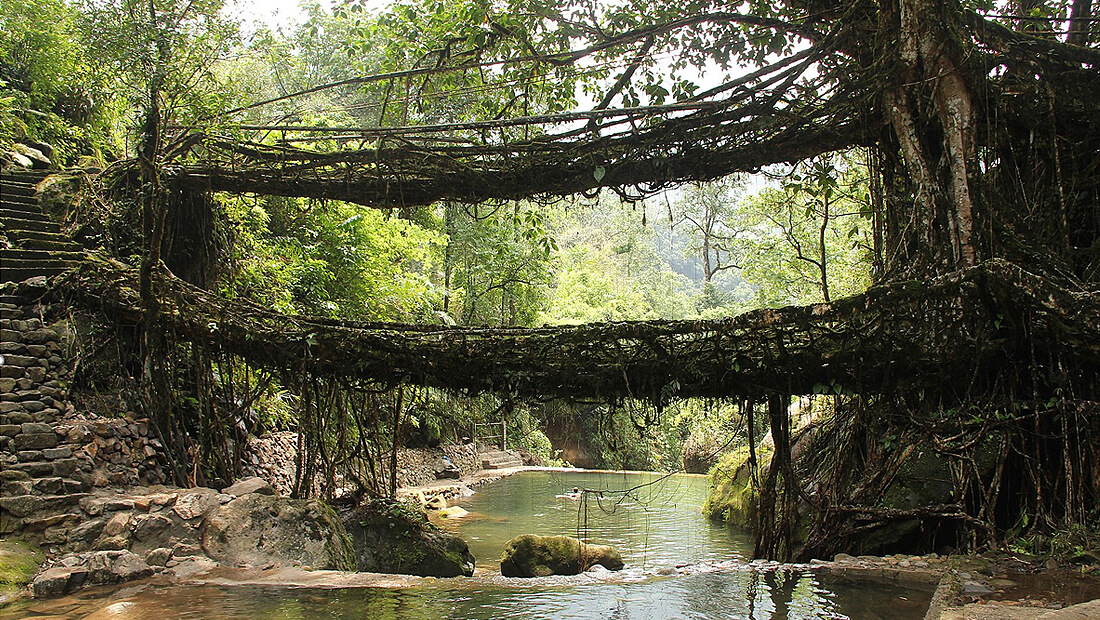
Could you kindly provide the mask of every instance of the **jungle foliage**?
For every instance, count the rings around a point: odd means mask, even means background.
[[[606,448],[628,444],[628,461],[662,466],[664,451],[702,423],[667,424],[682,398],[723,398],[735,403],[743,430],[767,426],[774,452],[755,480],[757,555],[776,558],[824,557],[904,521],[940,537],[909,543],[979,547],[1017,536],[1095,525],[1100,517],[1100,454],[1088,439],[1100,431],[1097,313],[1100,242],[1098,22],[1090,0],[1038,2],[750,2],[737,8],[711,2],[401,1],[376,14],[351,0],[330,13],[314,6],[303,26],[286,35],[262,31],[243,43],[210,2],[91,3],[77,7],[36,0],[67,14],[117,17],[71,50],[72,64],[102,53],[114,84],[129,86],[121,109],[143,122],[140,137],[108,178],[141,198],[145,376],[168,376],[149,354],[157,340],[219,383],[211,351],[263,368],[300,399],[303,458],[316,456],[327,489],[366,467],[345,457],[366,442],[381,460],[426,389],[467,396],[493,394],[479,416],[514,416],[520,399],[597,398],[599,410],[571,407],[575,419],[592,414]],[[232,265],[204,292],[158,271],[164,239],[182,205],[227,226]],[[19,60],[20,41],[66,37],[65,22],[11,21],[22,26],[2,40],[5,67],[41,72],[42,85],[6,85],[1,138],[33,128],[13,101],[57,102],[49,73]],[[210,409],[198,419],[178,414],[151,389],[149,403],[175,441],[181,471],[195,470],[190,454],[224,454],[194,429],[236,427]],[[895,483],[928,453],[947,469],[950,491],[938,504],[901,505]],[[76,293],[124,317],[136,311],[123,274],[91,267],[71,284]],[[818,394],[843,400],[801,434],[788,409],[794,397]],[[66,121],[95,134],[83,153],[112,135],[101,125]],[[771,178],[693,187],[751,171]],[[269,313],[272,308],[320,315],[309,320]],[[376,475],[360,489],[386,492]],[[307,470],[301,493],[317,492]],[[755,429],[741,436],[755,450]]]

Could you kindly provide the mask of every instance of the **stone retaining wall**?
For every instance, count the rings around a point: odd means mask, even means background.
[[[67,391],[70,378],[70,335],[66,322],[49,322],[49,309],[25,300],[46,287],[44,278],[5,288],[4,303],[0,303],[0,500],[0,534],[19,533],[44,545],[48,553],[64,552],[82,546],[70,537],[74,526],[84,519],[79,510],[72,510],[86,493],[97,487],[163,483],[164,457],[160,442],[151,434],[148,422],[132,415],[110,419],[76,411],[69,401]],[[23,291],[27,296],[11,295]]]
[[[7,534],[22,529],[41,530],[47,542],[64,542],[65,534],[57,531],[55,524],[29,520],[30,515],[17,513],[11,509],[14,505],[26,506],[32,503],[18,498],[29,496],[57,496],[88,491],[91,485],[92,458],[80,450],[84,444],[70,442],[67,432],[57,428],[56,423],[72,409],[67,403],[64,380],[68,378],[69,370],[62,356],[61,337],[56,329],[45,326],[40,317],[30,315],[15,304],[0,304],[0,463],[4,464],[0,478],[0,533]]]
[[[293,490],[297,449],[297,434],[289,431],[272,432],[260,438],[249,438],[242,475],[259,477],[269,483],[281,494],[290,495]],[[446,455],[464,477],[480,470],[480,460],[474,445],[470,444],[448,445],[441,448],[401,448],[398,453],[398,484],[401,488],[422,486],[436,479],[435,472],[442,468],[442,457]]]

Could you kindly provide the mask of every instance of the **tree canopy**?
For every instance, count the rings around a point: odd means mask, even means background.
[[[290,351],[317,375],[331,375],[333,393],[369,390],[341,372],[389,385],[420,384],[460,391],[648,398],[660,404],[677,394],[726,397],[764,405],[776,450],[760,489],[757,553],[771,557],[827,555],[884,522],[911,519],[954,528],[955,541],[989,542],[1007,528],[1079,526],[1097,520],[1100,452],[1085,439],[1099,432],[1100,352],[1092,310],[1100,280],[1100,121],[1097,20],[1091,0],[1014,3],[927,0],[746,2],[735,7],[715,2],[418,0],[398,3],[375,15],[353,0],[328,14],[316,8],[292,42],[262,35],[244,56],[207,71],[187,59],[220,57],[232,35],[216,20],[215,4],[151,3],[123,16],[124,27],[149,27],[127,55],[146,79],[140,157],[107,175],[141,196],[145,239],[140,304],[148,336],[159,326],[202,349],[220,350],[277,366]],[[310,229],[272,239],[256,215],[257,248],[290,247],[317,268],[316,299],[330,296],[332,281],[441,260],[443,310],[452,321],[531,325],[550,274],[543,259],[562,249],[548,232],[558,198],[611,192],[633,203],[672,187],[764,169],[784,178],[735,209],[711,209],[731,223],[697,226],[705,271],[712,279],[734,254],[721,248],[738,235],[794,254],[769,266],[793,283],[784,299],[807,300],[806,285],[827,304],[752,313],[732,320],[493,331],[368,324],[298,323],[229,303],[157,274],[166,216],[211,207],[211,192],[305,198],[365,205],[416,223],[437,217],[448,243],[439,257],[432,233],[379,217],[375,223],[416,241],[384,248],[348,206],[336,205]],[[901,511],[885,504],[891,481],[921,445],[950,460],[954,490],[949,505]],[[842,411],[823,423],[824,457],[796,464],[787,405],[792,395],[824,392],[844,398]],[[114,275],[96,282],[74,276],[72,289],[129,316],[138,309]],[[430,285],[395,277],[393,282],[359,282],[355,297],[374,301],[396,286],[433,295]],[[845,263],[869,263],[876,287],[853,298],[865,276],[838,283],[829,270]],[[263,66],[263,79],[226,110],[226,79]],[[644,293],[607,288],[607,303],[637,304],[661,287],[675,300],[675,282],[652,280]],[[813,514],[806,540],[796,541],[795,519],[800,509]],[[626,249],[600,259],[605,274],[633,255]],[[576,300],[556,316],[594,316]],[[390,317],[424,316],[423,307],[404,306]],[[799,479],[810,474],[822,485],[811,495]],[[402,413],[399,395],[392,424],[396,435]],[[592,261],[576,250],[572,265]]]

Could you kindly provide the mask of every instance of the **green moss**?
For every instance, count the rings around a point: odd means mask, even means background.
[[[619,570],[623,568],[622,557],[618,550],[610,546],[590,544],[583,544],[577,539],[565,536],[549,536],[521,535],[512,539],[505,545],[501,555],[501,574],[510,577],[539,577],[553,575],[571,575],[580,573],[594,565],[599,564],[610,570]]]
[[[333,509],[327,504],[319,500],[316,503],[321,514],[330,527],[330,534],[326,538],[326,551],[335,564],[334,570],[354,571],[356,567],[354,548],[351,537]]]
[[[7,538],[0,540],[0,588],[6,590],[19,588],[31,582],[44,559],[44,555],[37,546],[20,539]]]
[[[504,576],[539,577],[557,574],[568,575],[583,572],[580,540],[564,536],[547,536],[521,535],[507,542],[501,554],[501,571]]]
[[[744,447],[725,454],[711,470],[709,474],[710,480],[708,495],[702,509],[705,516],[711,520],[725,523],[743,529],[749,529],[753,526],[756,506],[756,495],[752,485],[749,463],[749,449]],[[757,462],[767,462],[770,458],[771,450],[757,450]]]

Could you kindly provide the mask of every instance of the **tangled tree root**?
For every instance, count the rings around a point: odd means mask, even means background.
[[[161,302],[156,319],[173,341],[188,342],[207,352],[238,357],[306,385],[318,382],[383,389],[415,384],[467,395],[498,391],[512,398],[642,399],[660,406],[679,397],[717,397],[767,403],[769,424],[777,449],[761,486],[756,555],[782,559],[831,556],[883,525],[914,519],[923,531],[947,529],[952,546],[981,546],[996,541],[1006,529],[1068,527],[1095,522],[1100,494],[1100,455],[1090,438],[1100,435],[1100,320],[1100,293],[1029,272],[1006,261],[994,260],[924,282],[894,282],[834,303],[753,311],[733,318],[704,321],[651,321],[530,329],[497,329],[347,322],[282,315],[248,302],[222,299],[160,271],[154,281]],[[57,293],[131,325],[143,319],[134,272],[103,261],[90,261],[58,283]],[[891,506],[888,492],[916,453],[932,450],[950,470],[952,493],[934,505]],[[787,405],[791,396],[815,393],[843,394],[848,404],[827,420],[803,459],[792,455]],[[325,453],[325,437],[307,435],[303,453]],[[322,474],[333,477],[341,451]],[[320,417],[309,424],[325,429]]]

